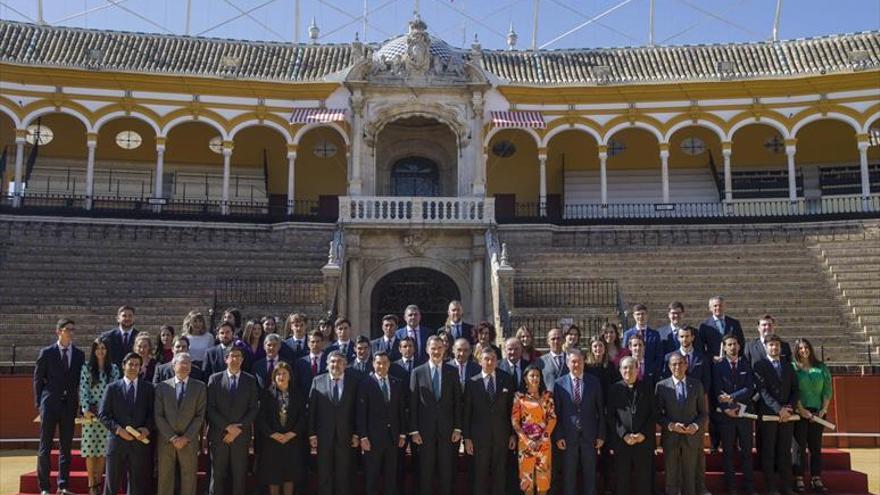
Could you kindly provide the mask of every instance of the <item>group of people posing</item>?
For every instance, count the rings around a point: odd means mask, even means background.
[[[164,325],[155,339],[134,327],[134,309],[126,305],[117,311],[117,326],[92,341],[88,355],[74,345],[75,322],[64,318],[56,325],[57,343],[41,350],[34,370],[34,393],[42,424],[37,473],[42,493],[49,493],[50,453],[56,428],[60,442],[58,493],[68,493],[70,455],[75,421],[82,424],[81,455],[86,458],[91,494],[116,494],[125,478],[129,494],[195,495],[199,455],[206,437],[211,494],[305,493],[314,485],[320,495],[353,493],[356,470],[363,470],[365,494],[407,494],[409,472],[414,473],[413,493],[451,495],[460,474],[474,494],[596,494],[599,486],[607,493],[648,495],[654,492],[656,432],[660,431],[667,495],[706,495],[704,436],[710,434],[710,449],[723,451],[724,483],[729,494],[737,493],[734,457],[740,456],[744,492],[756,493],[750,454],[756,437],[767,494],[805,492],[807,470],[812,491],[825,492],[821,477],[822,431],[831,396],[831,377],[806,338],[795,341],[795,355],[775,332],[773,316],[766,315],[757,322],[757,338],[746,340],[740,322],[724,314],[724,299],[714,296],[709,302],[710,316],[697,327],[684,324],[684,305],[673,301],[668,308],[669,324],[656,330],[649,327],[646,306],[633,306],[634,326],[622,333],[610,322],[583,347],[578,327],[548,329],[546,353],[537,351],[531,330],[522,327],[498,346],[492,323],[467,324],[460,301],[450,301],[446,325],[436,330],[422,326],[419,307],[407,306],[402,326],[395,314],[382,317],[380,338],[352,337],[351,323],[343,317],[308,331],[306,317],[292,313],[281,326],[272,316],[242,323],[238,310],[229,309],[212,333],[202,313],[188,313],[179,334]],[[799,455],[792,458],[793,438]]]

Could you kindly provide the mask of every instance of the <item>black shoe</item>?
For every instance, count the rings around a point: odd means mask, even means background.
[[[811,481],[811,488],[814,493],[825,493],[828,491],[822,482],[821,478],[815,477]]]

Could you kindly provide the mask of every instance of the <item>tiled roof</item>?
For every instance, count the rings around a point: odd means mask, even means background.
[[[482,68],[500,78],[501,84],[536,85],[623,84],[731,79],[754,79],[880,68],[880,32],[866,32],[792,41],[710,45],[528,51],[484,50],[481,56]],[[108,71],[179,74],[200,76],[296,82],[316,81],[351,67],[355,55],[350,44],[322,45],[261,42],[81,29],[0,21],[0,61],[28,65],[97,69]],[[381,47],[364,47],[367,55]],[[469,59],[472,52],[462,52]]]

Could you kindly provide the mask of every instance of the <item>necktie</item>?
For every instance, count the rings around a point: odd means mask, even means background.
[[[333,397],[332,397],[334,404],[338,404],[339,402],[340,397],[339,384],[339,380],[337,379],[333,379],[334,384],[332,393]]]
[[[421,342],[420,344],[418,333],[418,328],[412,330],[411,335],[413,339],[416,352],[416,356],[421,355],[420,352],[421,351],[420,346]]]
[[[381,389],[386,403],[390,403],[390,391],[387,383],[387,379],[382,377],[381,382]]]
[[[781,377],[781,369],[780,362],[777,360],[772,360],[773,366],[778,377]]]
[[[267,375],[267,379],[268,377],[271,381],[272,374],[274,370],[275,364],[275,359],[273,358],[268,360]]]
[[[135,402],[135,393],[134,382],[130,382],[128,386],[126,393],[126,400],[130,407],[133,407]]]
[[[691,354],[689,353],[685,354],[687,362],[688,369],[690,369],[692,362]]]
[[[677,393],[677,399],[680,403],[684,403],[686,399],[684,388],[684,382],[680,382],[676,385]]]
[[[63,348],[62,351],[62,359],[64,366],[65,371],[69,371],[69,369],[68,348]]]
[[[408,373],[412,371],[412,363],[410,360],[406,360],[405,363],[405,365]]]
[[[465,372],[465,365],[461,363],[459,363],[459,368],[460,380],[462,384],[464,384],[466,379]]]
[[[461,338],[461,325],[459,324],[455,324],[454,326],[454,330],[453,334],[456,339],[459,338]]]
[[[737,372],[736,368],[737,366],[737,361],[735,360],[730,362],[731,370],[731,371],[734,378],[735,380]]]
[[[340,344],[340,350],[342,354],[347,356],[347,344]]]
[[[440,379],[439,368],[435,367],[432,372],[432,386],[434,394],[436,400],[439,401],[441,397],[441,384]]]
[[[573,399],[575,404],[580,404],[581,400],[581,380],[578,378],[574,378],[573,383]]]
[[[123,349],[126,350],[128,349],[128,333],[124,332],[123,331],[122,336]]]
[[[716,325],[720,333],[723,335],[725,330],[725,327],[723,319],[716,319]]]
[[[311,361],[311,372],[313,377],[317,375],[318,373],[318,366],[317,357],[312,356]]]
[[[564,365],[563,359],[563,355],[559,354],[561,355],[556,356],[556,361],[557,369],[561,371]]]
[[[490,375],[488,381],[487,387],[487,391],[490,401],[494,402],[496,393],[495,384],[493,375]]]
[[[185,394],[185,384],[184,382],[180,382],[178,383],[177,404],[179,408],[180,406],[183,401]]]
[[[238,376],[234,375],[231,378],[230,388],[229,390],[231,395],[235,394],[237,390],[237,377]]]

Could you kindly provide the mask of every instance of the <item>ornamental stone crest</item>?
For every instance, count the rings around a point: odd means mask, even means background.
[[[409,253],[414,256],[422,256],[429,241],[428,235],[424,232],[420,231],[409,231],[402,236],[402,243]]]

